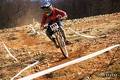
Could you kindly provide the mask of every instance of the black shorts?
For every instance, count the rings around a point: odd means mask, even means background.
[[[48,26],[46,32],[48,35],[52,35],[53,33],[53,32],[50,27],[51,24],[52,26],[52,23],[48,23]],[[58,21],[56,22],[60,28],[60,30],[62,26],[63,26],[61,21]]]

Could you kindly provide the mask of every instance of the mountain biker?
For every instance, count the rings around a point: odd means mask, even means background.
[[[67,15],[65,11],[58,9],[54,7],[49,3],[47,3],[43,5],[42,4],[41,8],[43,11],[42,19],[41,23],[41,27],[42,31],[45,27],[43,26],[47,23],[48,23],[47,30],[46,29],[46,34],[48,37],[50,39],[55,43],[55,39],[51,37],[53,33],[50,27],[50,25],[56,22],[58,25],[59,26],[61,26],[59,28],[65,40],[66,45],[70,44],[70,41],[66,40],[65,34],[62,27],[61,20],[68,18],[67,17]],[[59,47],[55,44],[56,47],[58,48]]]

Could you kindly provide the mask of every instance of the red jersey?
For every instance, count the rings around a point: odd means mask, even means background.
[[[44,13],[42,17],[41,25],[43,25],[49,21],[55,22],[57,18],[58,15],[61,15],[62,17],[67,16],[66,12],[62,10],[55,8],[53,8],[50,16],[48,16]]]

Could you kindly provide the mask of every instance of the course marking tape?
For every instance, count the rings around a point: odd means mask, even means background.
[[[94,36],[90,36],[85,34],[81,34],[75,31],[69,27],[69,30],[73,32],[77,35],[88,38],[97,38]]]
[[[36,61],[36,62],[28,66],[22,70],[17,74],[15,76],[10,79],[13,80],[17,77],[23,72],[28,69],[38,64],[39,62],[40,61]]]
[[[82,61],[84,61],[91,58],[95,57],[106,52],[107,51],[108,51],[116,47],[120,46],[120,44],[116,44],[118,45],[111,46],[107,48],[101,50],[88,55],[84,56],[80,58],[78,58],[74,60],[64,63],[54,67],[52,67],[48,69],[38,72],[34,74],[29,75],[20,79],[17,80],[33,80],[33,79],[44,75],[49,73],[63,68],[74,64],[78,63]]]

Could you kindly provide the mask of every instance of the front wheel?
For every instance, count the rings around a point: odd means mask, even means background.
[[[59,30],[58,33],[57,31],[55,35],[56,37],[56,43],[59,45],[60,49],[62,52],[65,58],[66,58],[70,57],[68,56],[68,52],[66,46],[64,38]]]

